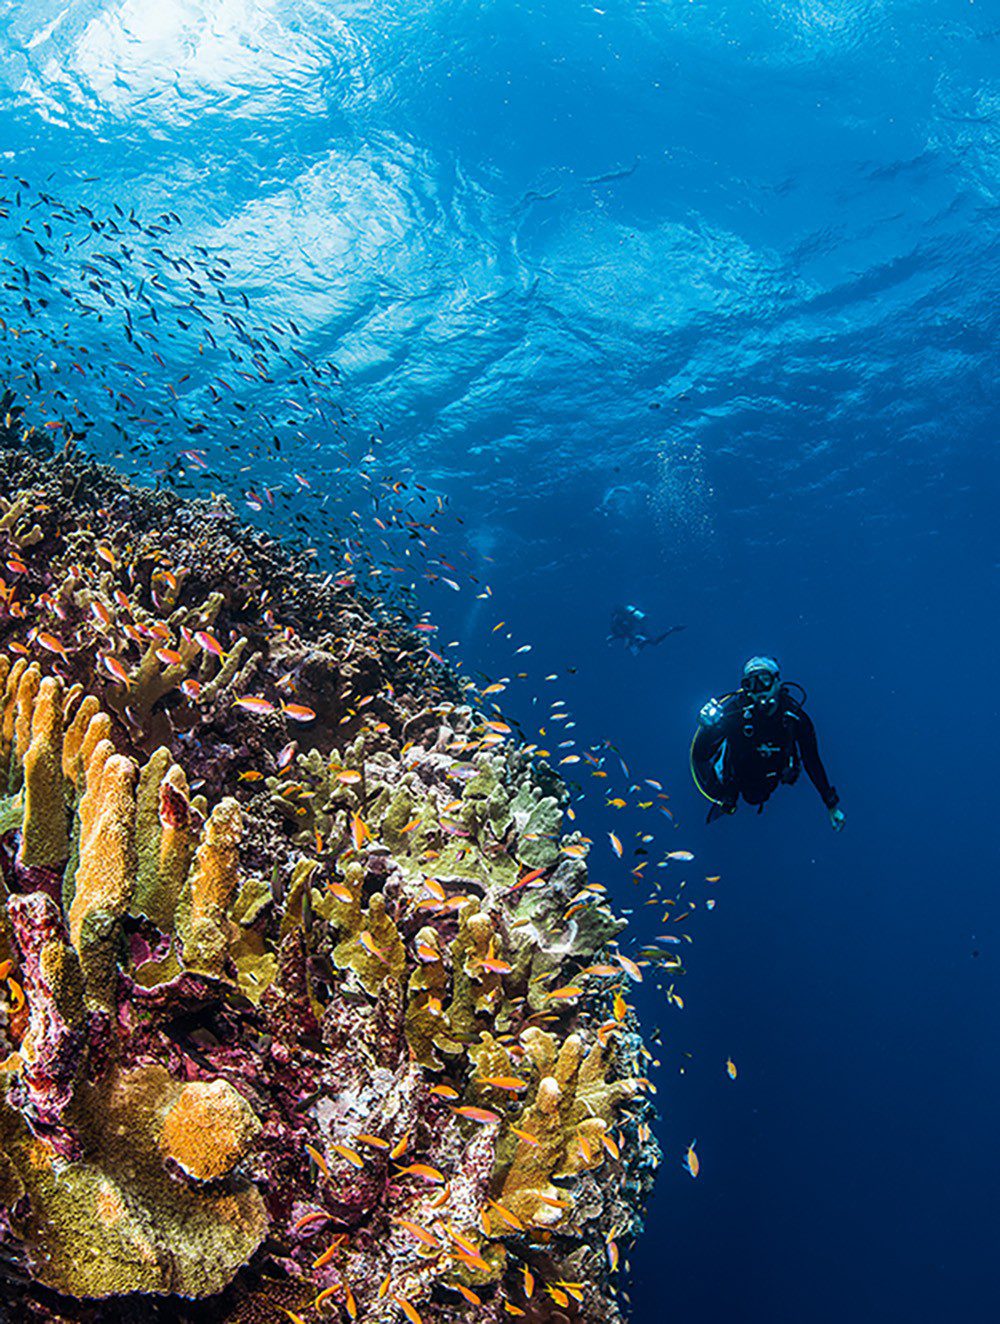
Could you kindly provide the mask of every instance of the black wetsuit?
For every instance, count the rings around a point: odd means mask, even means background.
[[[659,635],[652,638],[646,635],[641,627],[641,623],[645,618],[645,614],[633,606],[619,606],[612,612],[608,642],[621,640],[635,656],[646,646],[656,646],[670,635],[687,628],[683,625],[673,625]]]
[[[698,783],[711,798],[733,807],[741,794],[747,803],[762,806],[781,782],[795,782],[803,766],[830,811],[840,802],[837,791],[830,783],[820,757],[814,725],[802,707],[782,688],[771,711],[756,703],[742,690],[719,701],[721,713],[716,721],[699,727],[692,746],[692,766]]]

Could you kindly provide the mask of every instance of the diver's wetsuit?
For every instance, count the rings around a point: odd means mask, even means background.
[[[645,613],[632,605],[616,607],[611,616],[608,642],[621,640],[633,655],[637,655],[645,646],[656,646],[670,635],[687,628],[683,625],[673,625],[658,636],[651,638],[644,633],[640,624],[645,618]]]
[[[781,782],[794,783],[803,765],[829,811],[840,802],[836,790],[830,783],[818,751],[814,723],[783,686],[770,713],[742,690],[719,701],[720,714],[711,724],[699,726],[692,747],[692,769],[701,788],[712,798],[727,806],[734,806],[741,793],[747,803],[762,806]]]

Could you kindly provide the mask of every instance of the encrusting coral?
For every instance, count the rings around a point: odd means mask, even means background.
[[[561,784],[483,721],[446,672],[431,667],[404,619],[368,605],[349,582],[332,585],[297,568],[277,543],[240,525],[224,502],[192,503],[131,487],[109,471],[76,459],[0,455],[0,546],[20,569],[0,590],[0,1269],[5,1295],[29,1320],[123,1319],[113,1299],[142,1294],[184,1320],[188,1297],[214,1303],[199,1319],[343,1318],[621,1320],[617,1245],[634,1237],[657,1155],[649,1136],[641,1046],[613,948],[622,926],[585,870],[586,842],[562,835]]]

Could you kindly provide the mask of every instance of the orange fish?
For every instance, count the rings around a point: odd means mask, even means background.
[[[210,633],[206,631],[199,631],[194,634],[194,639],[204,651],[218,658],[225,657],[224,649],[218,640]]]
[[[180,688],[186,697],[193,700],[197,700],[200,694],[201,688],[201,683],[191,677],[182,682]]]
[[[615,994],[613,1002],[613,1013],[616,1021],[620,1023],[624,1021],[628,1011],[628,1005],[620,992]]]
[[[367,1133],[359,1133],[355,1138],[357,1142],[365,1144],[378,1149],[389,1149],[389,1142],[380,1137]]]
[[[623,852],[623,847],[621,842],[614,832],[609,832],[609,837],[612,848],[615,854],[618,858],[622,858]]]
[[[534,1147],[540,1144],[538,1137],[528,1131],[520,1129],[512,1125],[510,1128],[511,1132],[524,1142]]]
[[[578,986],[569,985],[545,993],[546,1000],[553,999],[566,999],[578,997],[584,994],[584,989]]]
[[[347,903],[351,902],[354,898],[352,893],[346,885],[332,880],[327,886],[329,892],[338,900]]]
[[[156,650],[155,655],[162,664],[168,666],[176,665],[180,664],[182,660],[181,655],[178,651],[172,649],[165,648]]]
[[[489,1202],[490,1207],[495,1210],[502,1220],[515,1229],[521,1231],[525,1231],[525,1225],[519,1218],[503,1205],[496,1201],[490,1199]]]
[[[282,702],[282,710],[288,718],[294,721],[306,723],[315,720],[316,716],[316,712],[311,708],[307,706],[299,704],[291,704]]]
[[[695,1150],[696,1141],[692,1140],[686,1151],[682,1165],[692,1178],[697,1178],[700,1170],[700,1162]]]
[[[356,812],[351,819],[350,827],[352,842],[356,851],[360,851],[365,842],[371,838],[371,831]]]
[[[321,1152],[310,1144],[306,1143],[305,1148],[310,1157],[317,1165],[326,1177],[330,1175],[328,1165],[324,1156]]]
[[[616,959],[626,973],[635,982],[642,982],[642,973],[637,964],[633,961],[618,952]]]
[[[117,682],[127,687],[130,685],[129,675],[123,664],[116,658],[111,655],[102,653],[98,655],[100,663],[108,674]]]
[[[407,1219],[398,1218],[393,1221],[422,1244],[433,1249],[439,1249],[441,1245],[440,1241],[432,1233],[422,1226]]]
[[[599,1137],[602,1144],[609,1154],[616,1160],[620,1158],[620,1149],[617,1143],[607,1133],[602,1132]]]
[[[400,1307],[407,1320],[412,1324],[423,1324],[422,1318],[416,1309],[408,1299],[392,1294],[394,1300]]]
[[[475,1083],[486,1085],[502,1090],[517,1091],[527,1088],[528,1082],[514,1076],[506,1075],[499,1076],[487,1076],[477,1077]]]
[[[325,1211],[317,1210],[309,1213],[298,1219],[292,1226],[292,1231],[295,1232],[299,1231],[313,1222],[327,1220],[331,1216]]]
[[[274,705],[261,696],[244,696],[234,701],[232,705],[257,715],[265,715],[274,711]]]
[[[457,1115],[481,1124],[492,1124],[502,1120],[501,1115],[488,1109],[472,1106],[454,1107],[453,1112]]]
[[[613,1272],[617,1271],[619,1264],[619,1247],[609,1231],[606,1240],[606,1244],[609,1268]]]
[[[367,930],[363,930],[358,936],[358,941],[365,949],[369,954],[374,956],[385,965],[389,965],[389,960],[383,951],[376,945],[372,936]]]
[[[517,891],[540,878],[545,872],[545,868],[536,868],[522,876],[515,885],[508,890],[507,895]]]
[[[535,1283],[534,1277],[527,1265],[523,1265],[521,1270],[524,1281],[524,1290],[526,1298],[530,1300],[533,1294]]]
[[[50,633],[41,631],[35,635],[36,642],[40,644],[43,648],[64,658],[69,656],[65,647],[59,639]]]
[[[445,1179],[444,1174],[429,1165],[419,1163],[415,1163],[398,1169],[395,1176],[400,1177],[406,1175],[411,1175],[434,1184],[443,1183]]]
[[[445,1099],[453,1099],[459,1097],[459,1092],[452,1087],[447,1085],[437,1085],[430,1088],[429,1093]]]
[[[332,1260],[338,1249],[343,1245],[346,1240],[345,1236],[341,1235],[334,1238],[330,1245],[313,1263],[312,1268],[315,1269],[324,1267]]]
[[[0,980],[4,980],[8,978],[13,967],[13,960],[8,959],[0,963]]]
[[[390,1151],[390,1158],[394,1159],[398,1159],[405,1153],[409,1146],[411,1137],[411,1130],[407,1130],[404,1134],[392,1147]]]
[[[457,1282],[445,1285],[457,1291],[471,1304],[478,1305],[482,1305],[482,1298],[469,1288]]]
[[[347,1146],[336,1143],[331,1143],[329,1148],[338,1154],[356,1168],[364,1168],[365,1161],[360,1154]]]

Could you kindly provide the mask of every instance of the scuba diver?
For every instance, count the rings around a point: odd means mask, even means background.
[[[819,755],[815,729],[803,706],[807,696],[803,688],[793,682],[781,683],[779,663],[771,657],[752,657],[745,665],[739,690],[708,702],[701,710],[698,729],[691,745],[691,769],[697,788],[713,802],[706,821],[735,812],[740,794],[747,803],[758,806],[758,813],[780,783],[794,784],[803,766],[827,808],[832,829],[841,831],[845,818],[836,789],[831,785]],[[801,691],[801,700],[790,694],[790,687]]]
[[[657,646],[670,635],[685,629],[686,625],[673,625],[656,637],[647,636],[642,624],[645,619],[645,613],[633,605],[619,605],[612,611],[608,643],[621,640],[633,655],[637,656],[645,646]]]

